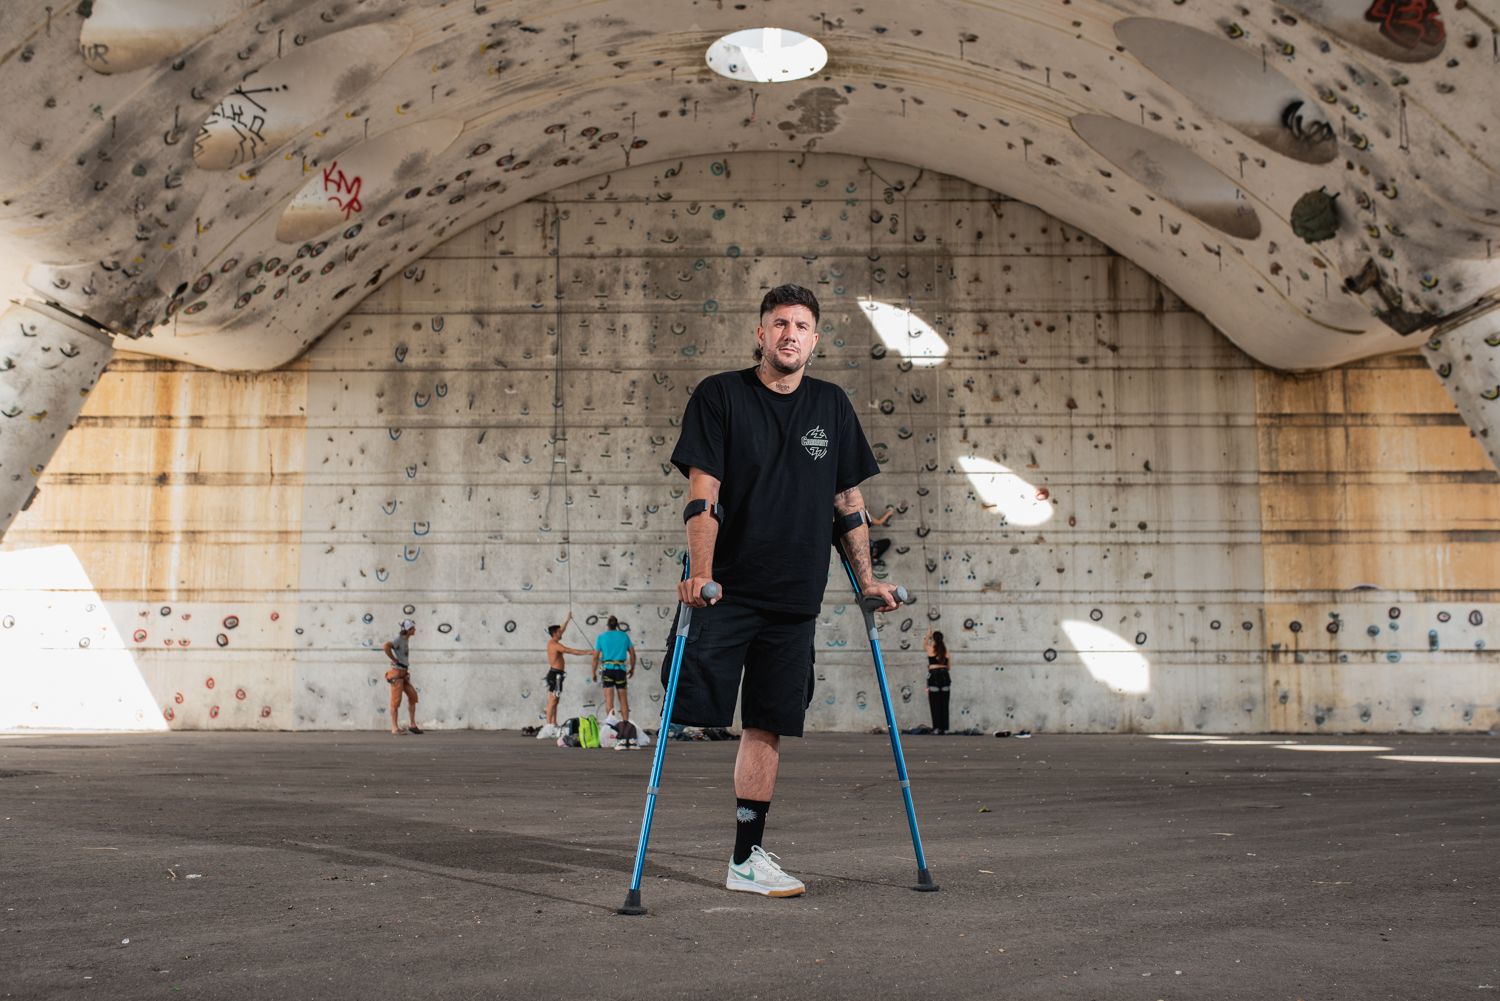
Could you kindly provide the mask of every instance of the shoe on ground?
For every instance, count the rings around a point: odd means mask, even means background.
[[[421,735],[425,733],[425,731],[413,723],[407,728],[409,733]]]
[[[754,846],[749,857],[742,865],[729,863],[725,889],[738,891],[751,892],[774,897],[788,897],[802,895],[805,891],[804,883],[781,870],[778,856],[764,851],[760,846]]]

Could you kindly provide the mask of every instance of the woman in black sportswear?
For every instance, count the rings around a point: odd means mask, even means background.
[[[942,633],[929,628],[924,646],[927,650],[927,703],[933,712],[933,733],[938,734],[948,734],[948,699],[953,682],[948,671],[953,665],[948,658],[948,646],[942,639]]]
[[[928,662],[928,672],[926,685],[931,713],[933,733],[944,734],[949,731],[949,711],[951,680],[950,671],[951,663],[942,632],[929,630],[924,644]]]

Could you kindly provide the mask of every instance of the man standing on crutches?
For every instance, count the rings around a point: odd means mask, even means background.
[[[805,368],[818,342],[819,305],[811,290],[784,284],[764,296],[756,334],[755,367],[704,378],[688,402],[672,461],[689,479],[688,503],[684,511],[691,571],[679,585],[679,599],[692,608],[671,723],[717,727],[732,725],[737,695],[741,698],[743,730],[734,772],[736,835],[725,887],[772,896],[797,896],[806,889],[763,848],[766,818],[775,788],[782,736],[801,736],[812,693],[814,627],[827,583],[831,519],[837,513],[860,591],[884,612],[897,608],[896,587],[873,579],[860,483],[880,470],[845,392],[835,384],[806,376]],[[722,590],[707,602],[700,594],[713,581]]]

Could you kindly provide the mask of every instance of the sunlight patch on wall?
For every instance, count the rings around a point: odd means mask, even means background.
[[[0,728],[34,728],[98,730],[167,730],[161,711],[107,609],[70,546],[53,546],[0,553],[0,678],[7,695],[0,703]]]
[[[973,456],[961,456],[957,462],[967,475],[981,502],[986,508],[995,509],[1008,524],[1024,527],[1040,526],[1050,520],[1054,513],[1047,490],[1038,488],[999,463]]]
[[[1064,632],[1094,679],[1119,694],[1141,694],[1150,690],[1150,663],[1131,642],[1093,623],[1079,620],[1064,620],[1061,624]]]
[[[928,324],[906,308],[861,296],[859,300],[863,312],[872,325],[887,350],[896,352],[915,367],[930,367],[942,364],[950,349],[945,340]]]

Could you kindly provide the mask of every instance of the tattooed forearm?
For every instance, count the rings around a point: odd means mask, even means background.
[[[834,502],[835,510],[842,515],[858,511],[864,508],[864,502],[860,490],[856,486],[836,494]]]
[[[842,536],[840,542],[862,589],[872,585],[874,581],[869,545],[869,533],[867,525],[862,522]],[[838,493],[835,497],[835,509],[838,515],[848,515],[865,509],[861,491],[856,487]]]

